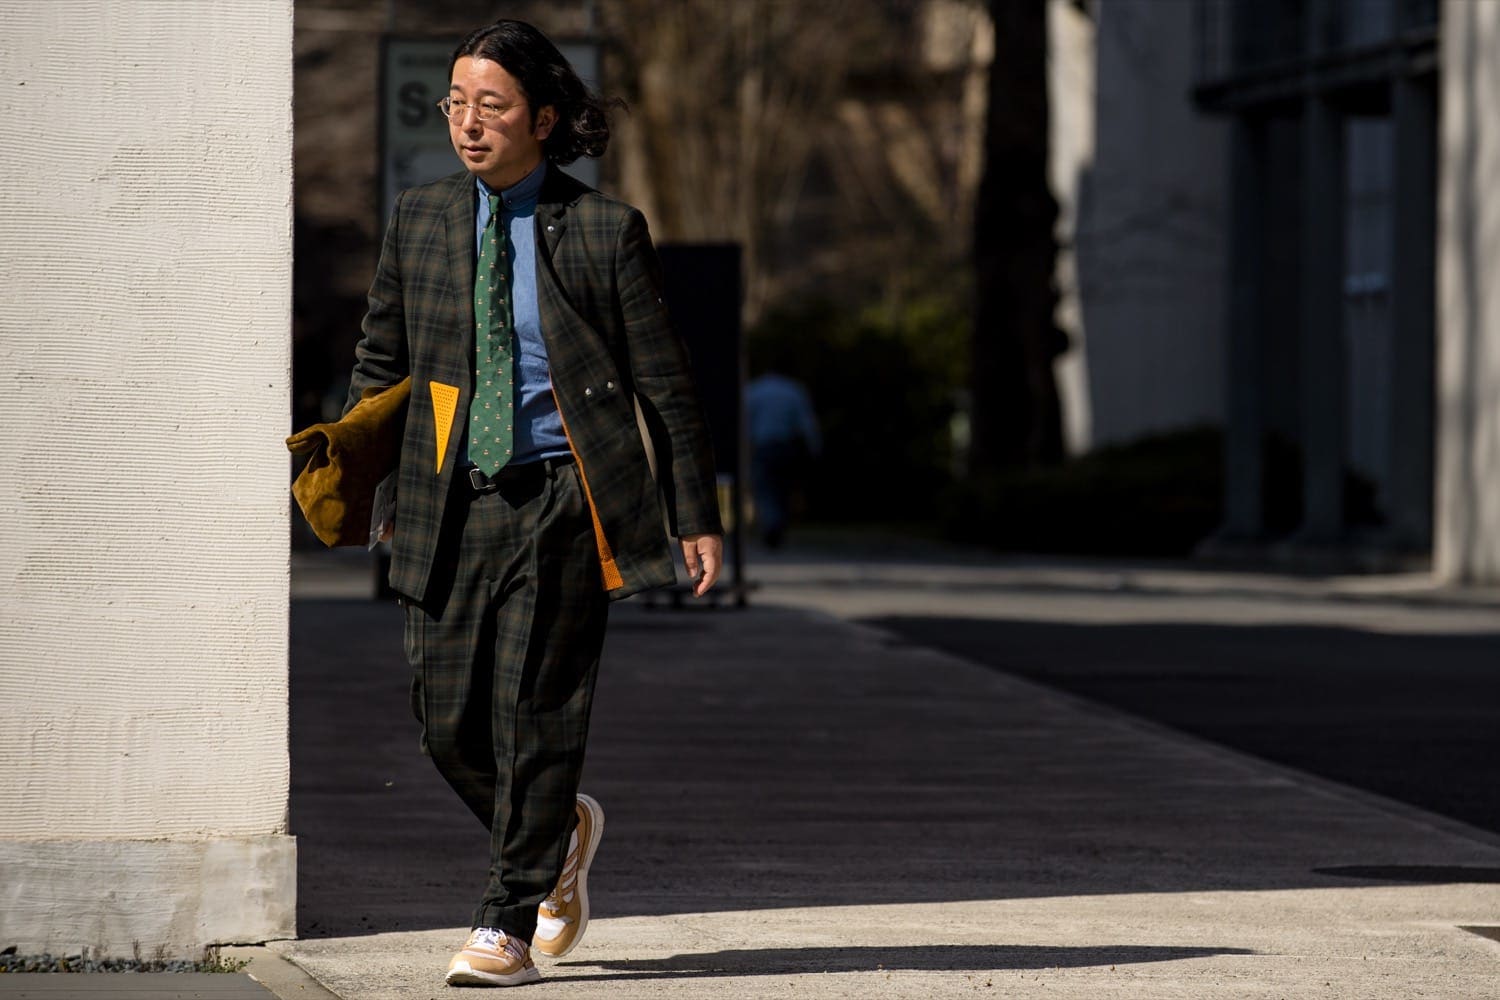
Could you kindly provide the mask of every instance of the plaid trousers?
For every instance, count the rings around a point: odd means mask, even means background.
[[[576,465],[536,463],[501,470],[499,492],[475,495],[463,475],[456,475],[434,562],[434,581],[422,603],[406,603],[405,648],[413,668],[412,705],[421,726],[423,746],[447,781],[492,834],[488,884],[473,917],[472,927],[497,927],[528,942],[534,934],[538,907],[559,879],[575,820],[575,805],[608,609],[592,522]]]

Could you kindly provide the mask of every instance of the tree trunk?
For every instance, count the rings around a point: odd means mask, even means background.
[[[984,167],[976,202],[974,252],[976,290],[971,348],[972,430],[970,472],[1053,463],[1062,457],[1061,413],[1052,364],[1066,342],[1054,322],[1056,292],[1054,283],[1056,202],[1048,184],[1049,123],[1047,65],[1047,0],[989,0],[995,31],[994,59],[990,71]]]

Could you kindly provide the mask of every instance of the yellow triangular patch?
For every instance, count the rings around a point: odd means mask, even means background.
[[[432,380],[429,384],[432,401],[437,450],[436,472],[441,473],[459,396],[459,388]]]

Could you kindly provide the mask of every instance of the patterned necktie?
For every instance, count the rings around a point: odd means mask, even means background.
[[[469,454],[472,461],[487,476],[493,475],[509,461],[512,454],[513,386],[513,307],[510,287],[512,275],[500,220],[501,198],[492,194],[489,198],[490,216],[482,236],[474,286],[475,340],[475,389],[471,403],[469,435]]]

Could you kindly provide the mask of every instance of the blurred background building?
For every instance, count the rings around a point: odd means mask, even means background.
[[[486,4],[405,0],[304,0],[296,5],[297,423],[331,415],[341,398],[388,194],[381,186],[382,59],[393,39],[449,43],[491,16],[518,16],[591,53],[600,88],[626,101],[598,185],[644,208],[659,243],[738,243],[750,370],[779,369],[810,386],[827,444],[806,491],[806,521],[884,525],[1014,550],[1235,558],[1320,569],[1435,568],[1445,579],[1500,580],[1500,380],[1493,285],[1495,242],[1497,4],[1449,0],[839,0],[818,3],[606,0]]]
[[[1315,550],[1348,542],[1388,554],[1427,554],[1432,544],[1434,427],[1433,414],[1437,175],[1438,7],[1436,0],[1377,0],[1250,4],[1205,0],[1198,5],[1195,102],[1228,125],[1228,264],[1235,283],[1224,333],[1230,360],[1224,541],[1259,540],[1292,528],[1291,545]],[[1273,511],[1274,496],[1299,501]]]
[[[1199,0],[1194,4],[1099,3],[1099,150],[1094,169],[1103,179],[1111,163],[1106,138],[1124,132],[1154,190],[1091,192],[1137,244],[1155,239],[1153,205],[1177,204],[1170,252],[1142,255],[1157,288],[1131,300],[1170,299],[1154,315],[1187,322],[1161,339],[1142,316],[1087,315],[1091,369],[1132,370],[1107,352],[1116,342],[1156,375],[1125,378],[1137,391],[1095,383],[1119,415],[1095,426],[1101,439],[1203,414],[1224,430],[1223,521],[1199,552],[1272,555],[1279,562],[1318,568],[1385,568],[1433,564],[1444,579],[1500,579],[1496,504],[1497,397],[1494,304],[1485,291],[1497,269],[1492,220],[1495,121],[1496,4],[1429,0]],[[1223,389],[1193,385],[1210,361],[1224,367]],[[1117,108],[1144,108],[1145,124],[1115,115]],[[1110,299],[1085,283],[1085,308]],[[1102,235],[1093,227],[1078,234],[1082,252]],[[1153,86],[1175,76],[1166,93]]]

